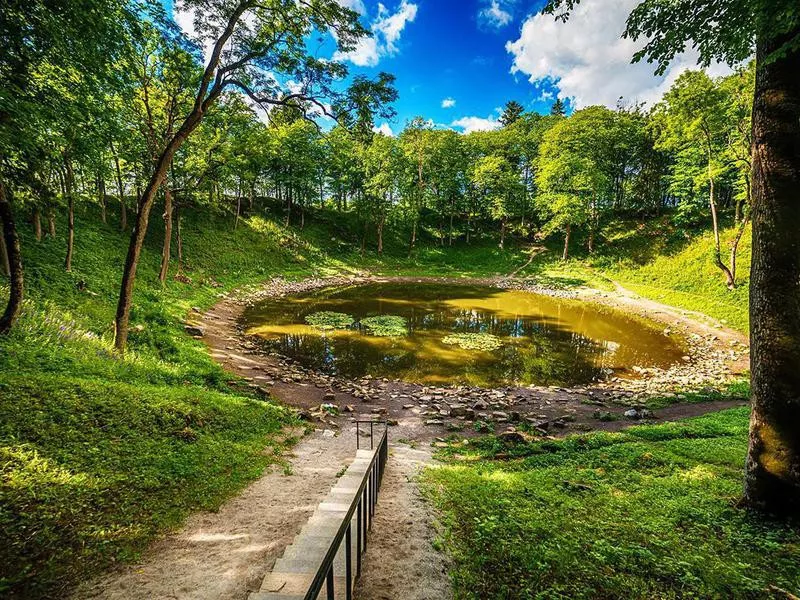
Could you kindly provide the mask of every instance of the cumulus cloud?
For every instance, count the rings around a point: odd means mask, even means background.
[[[511,12],[498,0],[491,0],[489,4],[479,11],[478,18],[480,24],[495,28],[499,28],[509,24],[513,19]]]
[[[556,22],[552,15],[531,15],[523,24],[519,39],[506,43],[506,49],[513,57],[512,73],[524,73],[533,84],[551,83],[558,86],[560,98],[571,98],[577,108],[598,104],[614,107],[621,96],[628,102],[644,102],[649,104],[657,101],[684,70],[696,67],[697,52],[688,51],[676,58],[664,76],[654,76],[654,65],[645,62],[630,64],[633,55],[644,43],[621,38],[628,14],[641,0],[596,0],[579,4],[566,23]],[[726,67],[718,66],[711,69],[721,74],[727,71]]]
[[[456,100],[450,97],[449,97],[442,100],[441,105],[442,108],[447,109],[454,107],[456,104]]]
[[[463,133],[467,134],[476,131],[489,131],[497,129],[501,126],[499,119],[490,115],[489,117],[485,118],[474,116],[466,116],[456,120],[451,123],[451,126],[461,129]]]
[[[383,4],[379,3],[377,16],[370,26],[372,37],[360,40],[356,48],[349,53],[335,52],[334,60],[347,60],[358,66],[367,67],[375,67],[384,56],[392,56],[398,52],[398,44],[403,31],[408,23],[414,22],[418,9],[417,5],[406,0],[402,0],[395,13],[390,11]],[[352,4],[354,0],[339,0],[345,4]]]
[[[384,122],[379,126],[373,126],[373,132],[382,134],[390,137],[394,137],[394,133],[391,127],[388,123]]]

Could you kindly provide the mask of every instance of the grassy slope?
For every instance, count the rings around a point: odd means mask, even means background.
[[[127,238],[90,215],[78,215],[74,272],[63,273],[63,223],[57,239],[36,243],[23,225],[28,300],[18,329],[0,343],[0,524],[11,542],[0,549],[0,594],[31,598],[49,595],[115,562],[133,558],[157,532],[178,524],[190,511],[217,506],[278,457],[278,429],[292,419],[283,409],[261,401],[234,384],[209,357],[201,343],[184,336],[181,323],[193,307],[210,307],[222,291],[257,283],[277,274],[293,277],[365,269],[392,274],[459,276],[508,275],[529,258],[524,247],[512,247],[501,253],[490,239],[468,247],[438,248],[423,240],[409,259],[404,238],[389,237],[384,258],[352,251],[359,227],[341,216],[313,221],[301,236],[256,217],[233,232],[230,219],[187,217],[183,226],[190,284],[171,280],[164,290],[155,282],[161,242],[155,221],[140,266],[132,318],[131,352],[121,361],[110,350],[114,305]],[[610,287],[609,275],[632,287],[631,282],[648,283],[666,301],[690,308],[676,292],[685,289],[703,299],[718,295],[717,287],[702,289],[681,275],[693,244],[679,251],[680,243],[650,244],[620,230],[598,257],[559,263],[554,251],[536,258],[524,272],[551,285]],[[654,247],[677,253],[678,262],[651,260]],[[636,256],[621,269],[613,259],[623,254]]]
[[[263,280],[272,274],[310,274],[309,264],[334,268],[339,265],[314,248],[259,219],[233,233],[229,221],[188,221],[184,227],[191,284],[171,281],[163,291],[156,281],[160,240],[157,233],[148,242],[139,271],[132,322],[131,346],[136,350],[120,360],[110,351],[114,305],[127,239],[112,227],[99,224],[95,215],[78,215],[74,271],[63,272],[64,237],[36,243],[23,228],[28,300],[18,328],[0,343],[0,525],[8,542],[0,546],[0,596],[28,598],[47,597],[114,562],[132,559],[156,533],[177,525],[190,511],[214,508],[279,458],[282,426],[294,422],[287,410],[257,398],[236,384],[211,360],[203,345],[183,334],[181,322],[193,306],[208,307],[226,289]]]
[[[751,231],[748,227],[740,243],[737,264],[737,289],[727,289],[722,272],[711,262],[714,245],[712,232],[705,232],[688,237],[672,226],[668,216],[645,224],[613,223],[604,230],[605,241],[599,250],[599,255],[584,260],[588,265],[640,295],[674,306],[707,314],[740,331],[748,331],[748,293]],[[721,232],[723,256],[726,263],[731,242],[736,232],[731,228]]]
[[[444,544],[455,559],[454,580],[458,598],[492,599],[529,598],[615,598],[638,599],[696,598],[783,598],[771,593],[771,585],[797,594],[800,590],[800,527],[752,515],[738,506],[747,438],[748,409],[740,408],[680,423],[636,427],[619,434],[590,434],[556,442],[534,443],[509,450],[518,457],[500,462],[491,460],[496,452],[510,452],[493,438],[468,451],[472,460],[455,460],[447,466],[426,471],[423,485],[442,514],[445,531]]]

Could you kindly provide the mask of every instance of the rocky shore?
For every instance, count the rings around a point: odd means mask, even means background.
[[[305,418],[334,429],[344,420],[373,417],[410,427],[424,438],[450,431],[467,434],[512,431],[524,422],[525,428],[541,435],[596,429],[618,429],[633,421],[681,417],[705,411],[701,405],[684,402],[689,394],[700,393],[707,395],[723,392],[747,362],[747,346],[744,337],[717,324],[701,323],[689,314],[626,295],[585,290],[548,290],[533,282],[514,279],[449,280],[428,278],[359,277],[315,278],[292,282],[277,278],[256,289],[239,291],[223,299],[214,309],[187,325],[196,336],[205,338],[218,360],[246,379],[251,387],[297,407]],[[368,377],[350,380],[307,369],[287,358],[265,351],[257,340],[247,336],[239,319],[246,308],[268,299],[329,287],[399,280],[482,284],[597,302],[657,322],[667,336],[679,336],[686,350],[681,362],[664,369],[633,367],[634,377],[617,377],[587,385],[571,387],[541,386],[512,386],[490,389],[466,386],[432,386]],[[654,399],[662,409],[652,409]]]

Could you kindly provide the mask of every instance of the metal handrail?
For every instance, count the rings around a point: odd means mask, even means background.
[[[324,557],[303,600],[316,600],[324,584],[326,588],[326,600],[335,600],[334,577],[333,563],[343,540],[346,547],[345,561],[346,599],[352,600],[352,522],[354,514],[358,512],[357,520],[356,577],[361,575],[361,554],[366,550],[367,540],[367,532],[372,526],[379,491],[388,456],[388,423],[377,421],[356,421],[357,429],[357,441],[360,434],[360,424],[370,423],[371,435],[370,449],[374,449],[374,424],[384,424],[384,431],[378,443],[378,450],[373,456],[356,493],[331,544]]]

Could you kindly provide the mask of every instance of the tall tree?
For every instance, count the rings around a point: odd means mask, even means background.
[[[750,286],[751,361],[751,404],[750,443],[746,467],[744,496],[751,506],[774,512],[800,512],[800,249],[797,243],[800,218],[800,78],[800,7],[796,0],[644,0],[631,13],[625,35],[634,39],[646,36],[647,44],[634,58],[656,61],[660,73],[689,44],[698,49],[703,66],[722,59],[732,64],[749,59],[755,50],[757,68],[752,120],[752,201],[753,251]],[[565,17],[580,0],[550,0],[545,10]]]
[[[291,106],[304,113],[312,109],[325,112],[325,98],[332,103],[340,101],[342,93],[335,89],[334,83],[346,75],[347,69],[341,62],[317,59],[307,46],[307,38],[315,31],[332,31],[340,51],[350,51],[367,33],[358,21],[358,14],[333,0],[315,0],[304,2],[289,0],[234,0],[221,2],[209,0],[183,0],[178,7],[193,11],[193,23],[198,43],[206,42],[211,49],[190,110],[176,127],[154,162],[154,168],[140,200],[124,266],[115,321],[115,348],[121,353],[126,347],[132,298],[137,268],[151,210],[175,154],[198,126],[226,89],[238,89],[262,107]],[[294,91],[286,91],[276,75],[295,83]]]

